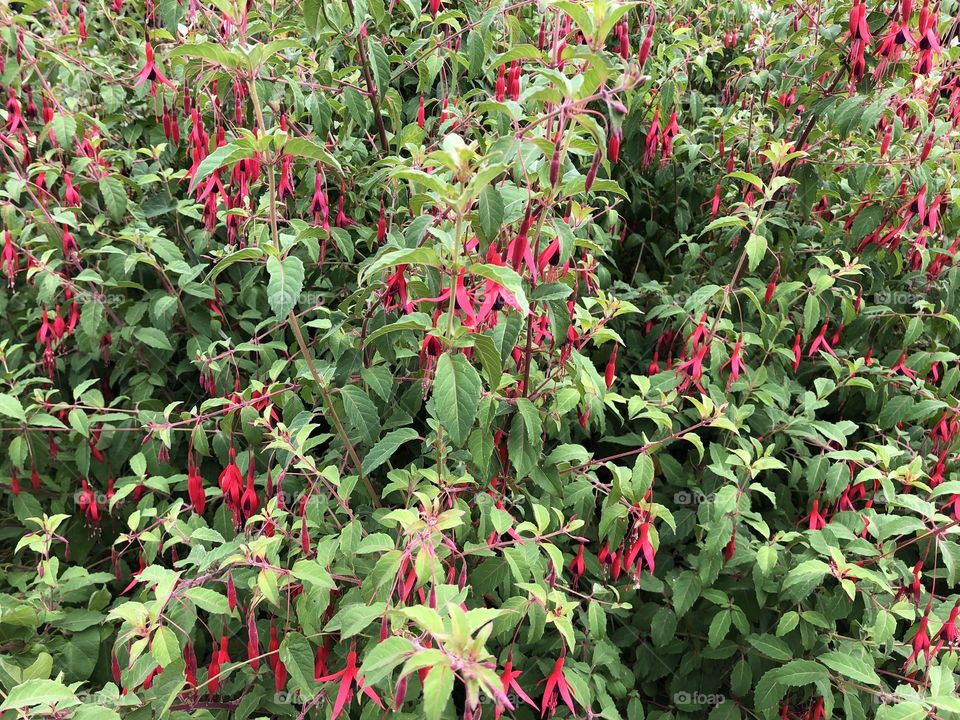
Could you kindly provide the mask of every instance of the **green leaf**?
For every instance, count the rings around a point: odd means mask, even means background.
[[[122,183],[114,176],[110,175],[100,179],[99,184],[100,191],[107,209],[114,221],[119,222],[126,212],[128,199]]]
[[[418,432],[410,427],[387,432],[366,454],[362,463],[362,470],[364,474],[369,474],[391,458],[399,447],[404,443],[419,438]]]
[[[434,413],[450,440],[457,446],[463,446],[476,419],[481,397],[481,381],[478,373],[463,355],[451,355],[447,352],[441,355],[438,359],[433,391]]]
[[[772,635],[766,634],[754,635],[747,638],[748,643],[756,650],[766,657],[783,662],[789,661],[793,658],[793,654],[785,641]]]
[[[197,586],[187,589],[184,594],[189,599],[198,607],[207,612],[214,614],[231,615],[227,596],[207,588]]]
[[[302,137],[297,137],[288,140],[283,147],[283,152],[290,155],[302,157],[318,161],[334,169],[339,173],[343,172],[341,165],[336,159],[320,145],[310,139]]]
[[[479,358],[485,375],[486,375],[491,389],[498,389],[503,373],[503,361],[492,338],[488,335],[478,334],[473,337],[474,347]]]
[[[452,697],[454,678],[453,670],[447,665],[440,664],[432,666],[424,681],[423,690],[424,706],[423,710],[426,720],[440,720],[445,708]]]
[[[672,600],[675,612],[678,618],[682,618],[693,605],[700,595],[702,586],[702,583],[698,575],[690,571],[682,571],[672,582]]]
[[[767,240],[762,234],[751,233],[747,241],[745,249],[748,257],[749,270],[753,271],[758,267],[766,252],[767,248]]]
[[[756,175],[752,173],[744,171],[735,171],[726,175],[729,177],[739,179],[754,185],[757,189],[762,191],[764,186],[763,181]]]
[[[167,334],[156,328],[148,327],[139,327],[134,332],[134,337],[139,341],[152,348],[164,350],[173,350]]]
[[[866,684],[880,686],[881,680],[873,666],[848,652],[836,651],[831,651],[818,655],[818,660],[832,670],[853,680]]]
[[[167,53],[170,57],[188,57],[207,60],[228,69],[235,69],[239,64],[241,59],[219,44],[211,42],[202,42],[204,43],[185,44],[175,47]]]
[[[302,261],[296,256],[290,255],[281,260],[274,256],[270,256],[267,261],[267,269],[269,276],[267,291],[267,297],[269,304],[277,319],[284,318],[293,310],[297,303],[303,288],[304,278],[304,267]]]
[[[309,643],[303,635],[297,632],[286,632],[279,647],[279,655],[287,670],[293,683],[308,699],[316,694],[315,689],[317,685],[314,679],[314,653]]]
[[[893,706],[883,706],[877,711],[876,720],[924,720],[929,717],[928,709],[921,704],[916,702],[904,702]]]
[[[256,260],[262,257],[264,253],[262,249],[258,247],[247,247],[230,253],[218,261],[207,277],[206,282],[214,280],[224,271],[229,267],[235,264],[252,260]]]
[[[75,705],[79,703],[75,694],[62,683],[47,679],[32,679],[13,687],[0,707],[0,712],[4,710],[62,703],[68,706]]]
[[[474,229],[481,241],[486,244],[493,242],[498,235],[503,224],[504,214],[504,204],[502,194],[492,186],[488,185],[481,191],[477,207],[477,214]]]
[[[18,420],[22,422],[26,422],[26,418],[24,409],[19,399],[14,396],[6,394],[0,394],[0,413],[8,417]]]
[[[77,125],[76,121],[72,116],[59,113],[52,118],[51,127],[58,145],[63,148],[70,148],[77,131]]]
[[[165,668],[182,655],[177,637],[167,626],[160,626],[154,634],[151,646],[151,653],[160,665]]]
[[[386,605],[382,602],[377,602],[370,605],[353,604],[342,608],[323,629],[328,630],[339,630],[341,640],[345,640],[363,631],[376,619],[382,616],[386,610]]]
[[[359,676],[364,680],[364,685],[375,685],[387,677],[395,667],[404,662],[414,651],[414,646],[406,637],[392,636],[376,644],[365,656],[360,669]]]
[[[376,442],[380,429],[379,413],[376,406],[361,388],[351,384],[341,389],[340,394],[348,420],[352,428],[359,432],[364,443],[370,445]]]

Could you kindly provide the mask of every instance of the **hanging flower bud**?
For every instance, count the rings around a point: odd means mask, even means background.
[[[638,62],[641,69],[644,66],[650,54],[652,43],[652,39],[655,27],[655,21],[651,17],[644,39],[641,44],[638,57]]]
[[[622,138],[622,131],[619,127],[611,130],[608,139],[608,158],[613,163],[617,163],[619,159],[619,155]]]
[[[584,193],[589,193],[596,178],[600,163],[602,158],[602,154],[599,148],[595,153],[590,167],[585,178],[584,189]]]
[[[609,390],[612,386],[615,376],[617,354],[619,345],[615,343],[607,363],[605,370],[605,379],[606,389]]]

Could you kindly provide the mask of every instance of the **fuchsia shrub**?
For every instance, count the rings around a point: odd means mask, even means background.
[[[526,718],[891,719],[957,718],[960,533],[957,206],[953,180],[960,116],[957,2],[634,3],[621,1],[307,0],[298,4],[187,0],[65,1],[0,7],[0,217],[3,233],[0,353],[3,454],[0,713],[8,718]]]

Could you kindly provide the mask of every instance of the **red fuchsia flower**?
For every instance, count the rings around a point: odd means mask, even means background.
[[[8,113],[7,126],[7,130],[11,133],[18,131],[23,132],[28,130],[27,126],[22,114],[21,105],[13,86],[8,86],[8,99],[6,104],[6,108]]]
[[[151,92],[155,94],[158,83],[169,87],[175,89],[173,84],[162,74],[156,64],[154,57],[154,52],[149,37],[145,43],[145,61],[144,65],[136,77],[134,87],[138,87],[149,80],[151,83]]]
[[[338,691],[333,706],[331,720],[335,720],[352,699],[355,691],[359,690],[375,702],[380,708],[384,707],[382,702],[374,690],[368,687],[364,687],[363,680],[358,677],[358,669],[356,663],[355,644],[348,653],[345,667],[338,672],[317,678],[317,682],[326,682],[339,681]]]
[[[711,204],[711,218],[714,219],[717,217],[721,201],[721,184],[718,182],[715,187],[715,189]]]
[[[826,524],[826,519],[824,514],[819,511],[819,499],[814,499],[812,505],[811,513],[808,517],[808,528],[811,530],[822,530]]]
[[[892,375],[899,373],[904,375],[912,379],[916,380],[917,378],[916,372],[915,372],[905,365],[906,354],[902,353],[897,363],[891,368],[890,373]]]
[[[465,286],[465,268],[461,267],[455,279],[453,288],[445,288],[438,296],[429,298],[422,298],[416,301],[419,303],[440,303],[448,300],[453,292],[456,305],[466,318],[466,324],[472,327],[476,326],[477,322],[477,317],[475,312],[473,299]]]
[[[880,148],[880,158],[884,157],[892,140],[893,126],[893,122],[886,122],[885,125],[886,125]],[[886,120],[886,117],[881,120]]]
[[[639,580],[643,567],[644,560],[651,575],[655,572],[655,551],[649,536],[649,532],[652,524],[648,519],[639,523],[639,531],[636,537],[625,554],[623,568],[629,570],[633,569],[635,579]]]
[[[953,650],[960,645],[960,629],[958,629],[958,619],[960,619],[960,601],[958,601],[952,609],[948,618],[936,635],[938,642],[934,653],[938,652],[944,645]]]
[[[424,97],[421,93],[419,100],[417,116],[417,124],[420,129],[424,128],[425,122],[425,114]]]
[[[641,69],[644,66],[650,54],[652,43],[652,39],[655,27],[655,20],[651,18],[644,38],[641,44],[638,55],[638,62]]]
[[[184,657],[185,665],[184,672],[186,683],[191,690],[195,690],[198,686],[197,669],[197,663],[195,651],[192,642],[188,641],[184,649]],[[119,672],[119,665],[117,669]]]
[[[278,187],[278,197],[282,202],[287,198],[292,198],[295,194],[293,179],[293,157],[289,155],[283,155],[281,162],[280,179]]]
[[[248,613],[246,624],[247,630],[247,658],[252,668],[255,672],[258,670],[260,662],[260,650],[259,635],[257,627],[255,614],[252,607]]]
[[[737,529],[735,524],[731,533],[731,537],[724,551],[724,559],[728,562],[732,559],[735,553],[736,547]]]
[[[630,55],[629,28],[628,20],[625,18],[618,24],[619,53],[622,60],[627,61]]]
[[[72,175],[68,172],[64,172],[64,179],[65,186],[64,195],[64,201],[70,206],[79,206],[81,203],[81,199],[79,194],[72,182]]]
[[[100,519],[100,512],[96,494],[88,484],[86,479],[82,479],[81,484],[82,488],[79,499],[79,504],[81,512],[85,517],[89,524],[98,524]]]
[[[823,350],[836,358],[836,354],[826,339],[825,335],[827,331],[828,323],[824,322],[821,327],[817,335],[812,342],[807,354],[808,357],[814,357],[819,350]]]
[[[866,69],[865,56],[866,51],[872,41],[872,37],[866,20],[866,3],[860,0],[854,0],[849,16],[848,25],[848,37],[851,42],[847,60],[852,85],[862,79]]]
[[[645,168],[652,162],[658,151],[660,139],[659,110],[659,106],[655,111],[651,125],[646,135],[644,155],[643,154],[642,164]]]
[[[764,298],[764,304],[768,305],[776,290],[779,277],[779,269],[776,270],[768,283]]]
[[[72,234],[67,226],[63,224],[62,229],[62,237],[61,237],[64,259],[70,262],[76,262],[79,249],[77,244]]]
[[[8,230],[4,230],[4,244],[2,252],[0,255],[0,262],[8,279],[8,283],[11,288],[14,286],[15,278],[19,268],[19,262],[17,254],[13,244],[11,234]]]
[[[519,227],[517,234],[507,246],[506,253],[509,264],[518,272],[522,272],[521,268],[525,264],[532,274],[535,281],[539,279],[538,270],[529,241],[528,233],[533,221],[528,207],[528,209]]]
[[[521,67],[518,60],[514,60],[511,65],[507,79],[507,96],[514,101],[518,101],[520,97],[520,89]]]
[[[728,387],[739,378],[740,374],[747,369],[742,359],[742,354],[743,344],[742,337],[739,337],[735,343],[729,360],[721,366],[721,371],[729,367],[730,369],[730,377],[728,381]]]
[[[911,591],[915,604],[919,606],[922,596],[923,587],[921,581],[921,579],[923,564],[922,560],[916,563],[913,569],[913,581],[911,585]]]
[[[407,265],[402,264],[397,266],[393,273],[388,277],[387,284],[384,295],[384,310],[388,312],[397,308],[401,308],[406,315],[414,311],[413,304],[409,301],[405,276]]]
[[[668,124],[663,130],[662,137],[661,166],[665,165],[666,161],[672,156],[673,148],[673,142],[675,138],[679,133],[679,129],[676,110],[673,110],[670,117]]]
[[[561,654],[546,681],[541,709],[541,717],[545,716],[549,709],[551,717],[555,714],[558,701],[561,697],[563,701],[575,717],[577,715],[572,690],[563,673],[564,655]]]
[[[534,708],[537,708],[536,704],[525,692],[516,679],[523,673],[513,669],[512,660],[512,655],[506,661],[501,679],[503,693],[502,706],[499,702],[495,709],[495,719],[499,720],[503,709],[512,710],[514,709],[507,699],[510,694],[513,693],[522,700]]]
[[[619,128],[613,128],[610,133],[608,140],[608,157],[612,163],[618,163],[620,150],[622,139],[622,130]],[[597,170],[593,170],[593,175],[595,176]],[[590,188],[584,188],[588,190]]]
[[[948,509],[954,519],[960,521],[960,493],[952,495],[944,508],[945,513]]]
[[[36,335],[37,344],[43,345],[45,346],[51,344],[53,340],[53,333],[46,309],[42,309],[41,314],[41,324]]]
[[[616,364],[618,348],[618,344],[615,343],[607,363],[605,370],[605,381],[606,389],[609,391],[615,378]]]
[[[916,42],[916,46],[919,51],[918,59],[914,69],[918,75],[927,75],[931,72],[933,65],[933,55],[940,55],[941,49],[936,25],[938,13],[929,11],[929,0],[926,0],[920,13],[918,31],[919,38]]]
[[[675,372],[678,376],[682,374],[686,376],[686,382],[693,382],[699,389],[703,371],[703,365],[710,347],[709,343],[705,342],[694,351],[692,357],[677,364]]]
[[[824,720],[825,716],[824,697],[818,697],[811,709],[808,715],[808,720]]]
[[[255,466],[255,458],[253,453],[251,452],[249,457],[248,470],[246,481],[246,487],[240,501],[240,507],[245,519],[252,517],[259,510],[259,500],[254,486]]]
[[[236,608],[237,604],[236,590],[232,575],[232,572],[228,572],[226,585],[228,604],[228,606],[231,612]]]
[[[495,99],[499,102],[503,102],[506,96],[506,82],[505,78],[506,64],[502,64],[499,66],[495,86]]]
[[[273,673],[276,674],[278,665],[280,663],[279,654],[279,648],[280,646],[277,634],[275,623],[271,620],[269,635],[270,639],[268,645],[268,663]]]
[[[381,200],[377,229],[377,240],[378,244],[382,244],[387,236],[387,222],[384,204]]]
[[[219,689],[220,685],[219,674],[220,674],[222,665],[230,662],[227,646],[228,641],[225,634],[220,637],[219,647],[214,650],[208,670],[208,681],[207,685],[210,696],[214,696]]]
[[[575,585],[585,571],[584,550],[584,544],[582,543],[578,546],[578,551],[576,555],[571,561],[568,568],[574,580]]]
[[[217,479],[225,500],[229,508],[236,512],[240,506],[240,500],[243,490],[243,477],[236,462],[236,453],[235,449],[231,447],[228,454],[228,463]]]
[[[926,662],[929,665],[931,653],[931,641],[928,630],[929,619],[929,615],[924,615],[921,619],[912,641],[912,651],[902,667],[905,669],[912,663],[917,660],[922,651]]]
[[[602,151],[598,148],[594,155],[591,165],[585,177],[584,188],[584,192],[589,192],[596,178],[602,158]],[[614,148],[618,159],[619,150],[619,138]],[[611,148],[609,144],[613,142],[612,135],[608,143],[608,154]],[[617,159],[612,159],[614,163]]]

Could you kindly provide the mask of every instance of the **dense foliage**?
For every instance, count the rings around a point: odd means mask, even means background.
[[[956,1],[873,0],[748,3],[576,0],[304,0],[300,4],[208,0],[0,1],[0,271],[0,408],[5,484],[0,502],[0,713],[5,718],[514,718],[909,719],[960,717],[955,673],[960,647],[960,441],[957,198],[960,32]]]

